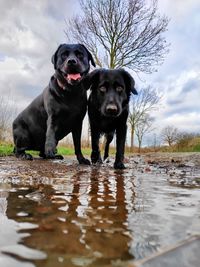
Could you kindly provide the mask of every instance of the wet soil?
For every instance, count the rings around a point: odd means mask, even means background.
[[[36,158],[32,161],[24,161],[11,157],[0,158],[0,266],[13,267],[50,267],[65,266],[69,267],[80,266],[104,267],[113,266],[129,266],[137,261],[149,256],[167,246],[172,245],[200,232],[200,154],[196,153],[174,154],[156,154],[134,155],[126,158],[126,169],[121,171],[113,169],[113,159],[101,166],[79,166],[74,158],[68,157],[63,161],[53,161]]]

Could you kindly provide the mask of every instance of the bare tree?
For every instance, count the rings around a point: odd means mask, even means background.
[[[157,148],[160,147],[160,139],[157,134],[157,133],[154,132],[153,135],[153,148],[155,152]]]
[[[13,104],[11,99],[10,101],[10,95],[6,96],[8,97],[2,96],[0,96],[0,141],[4,140],[6,136],[6,132],[7,132],[10,127],[11,129],[11,121],[13,118],[14,113],[15,115],[15,110],[13,110]]]
[[[153,88],[149,86],[149,87],[141,89],[138,93],[138,97],[132,97],[131,100],[130,107],[130,111],[128,121],[129,124],[131,129],[131,151],[133,151],[134,143],[134,139],[135,129],[139,127],[138,125],[145,122],[144,118],[145,118],[150,115],[149,114],[149,113],[158,108],[158,103],[160,102],[161,98],[161,97]]]
[[[177,128],[173,126],[167,126],[163,128],[161,132],[161,137],[163,141],[163,142],[167,143],[170,147],[178,141],[179,137],[179,132]]]
[[[141,152],[141,148],[144,135],[153,130],[152,126],[154,121],[154,118],[149,115],[150,114],[145,114],[140,120],[138,124],[136,124],[135,131],[136,136],[138,141],[138,150],[139,154]]]
[[[95,58],[96,64],[102,67],[117,68],[122,67],[126,67],[138,72],[152,73],[155,69],[155,66],[163,62],[165,56],[168,51],[168,45],[163,35],[166,32],[169,20],[166,16],[159,16],[157,9],[157,0],[80,0],[81,9],[83,14],[82,16],[79,15],[72,18],[67,24],[67,29],[65,32],[67,36],[68,40],[82,43],[86,45]]]
[[[88,115],[87,118],[87,147],[91,146],[90,145],[90,141],[91,131]]]

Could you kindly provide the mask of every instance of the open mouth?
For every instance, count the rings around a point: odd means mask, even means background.
[[[80,81],[82,78],[82,77],[81,73],[72,73],[68,74],[65,74],[64,77],[67,81],[67,82],[71,83]]]

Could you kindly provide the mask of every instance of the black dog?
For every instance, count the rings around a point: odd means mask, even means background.
[[[56,147],[59,141],[69,133],[72,132],[72,135],[75,149],[75,153],[80,164],[90,164],[89,160],[84,158],[81,151],[81,140],[82,122],[86,112],[87,106],[87,95],[83,85],[83,79],[89,71],[90,66],[89,62],[91,61],[92,65],[95,66],[92,56],[85,46],[80,44],[61,44],[58,48],[52,58],[52,62],[56,71],[55,72],[54,76],[52,76],[48,87],[44,89],[43,93],[36,98],[25,110],[20,113],[13,123],[13,134],[15,146],[14,151],[17,157],[20,157],[26,159],[32,159],[31,155],[26,153],[25,150],[36,150],[40,151],[40,156],[44,158],[63,158],[62,156],[56,155]]]
[[[135,83],[134,80],[129,73],[122,69],[109,70],[103,69],[99,69],[94,71],[89,74],[89,82],[91,85],[91,93],[89,97],[88,104],[88,111],[91,129],[92,151],[91,157],[92,163],[102,163],[101,157],[99,149],[99,139],[101,134],[105,133],[107,138],[105,148],[104,156],[104,160],[108,157],[109,145],[113,139],[114,134],[116,131],[116,142],[117,142],[115,163],[113,168],[120,169],[126,168],[123,163],[126,134],[127,128],[126,124],[129,110],[128,106],[131,92],[134,94],[138,94],[134,87]]]

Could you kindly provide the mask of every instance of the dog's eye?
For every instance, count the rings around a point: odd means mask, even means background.
[[[105,86],[101,86],[100,88],[99,86],[99,90],[104,93],[107,91],[106,87]]]
[[[69,54],[68,52],[64,52],[66,53],[62,53],[61,56],[63,59],[67,58]]]
[[[123,91],[123,87],[119,86],[117,86],[116,89],[117,93],[118,91],[119,93]]]
[[[81,59],[82,57],[83,59],[83,53],[79,52],[76,52],[76,56]]]

